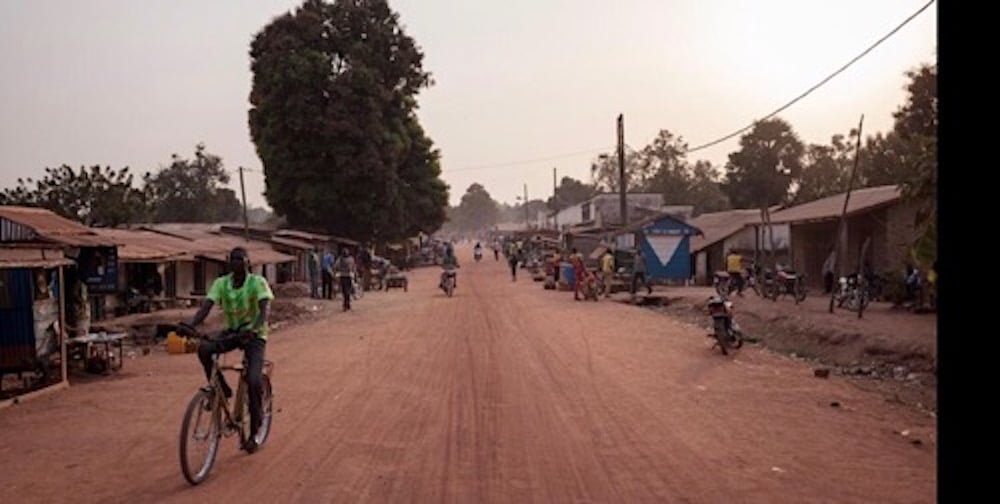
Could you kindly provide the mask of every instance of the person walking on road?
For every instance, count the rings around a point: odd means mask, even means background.
[[[570,257],[570,262],[574,270],[574,299],[578,301],[581,299],[580,295],[584,287],[587,273],[584,264],[583,258],[576,248],[573,248]]]
[[[552,275],[553,285],[558,286],[559,279],[560,273],[560,269],[562,260],[561,255],[559,251],[554,251],[551,259],[550,260],[552,268]]]
[[[371,283],[371,270],[373,259],[373,254],[368,244],[364,244],[359,251],[356,261],[356,266],[359,276],[358,278],[360,286],[365,289],[368,289]]]
[[[641,250],[637,248],[634,254],[632,279],[630,293],[635,296],[640,278],[645,287],[647,288],[647,293],[652,295],[652,290],[647,275],[647,267],[645,258]]]
[[[507,257],[511,271],[512,281],[516,281],[516,277],[518,262],[518,258],[519,252],[517,244],[514,242],[512,240],[508,246],[508,253]]]
[[[822,270],[824,281],[825,294],[830,294],[833,290],[835,278],[834,271],[836,259],[836,250],[832,246],[828,255],[823,265]]]
[[[343,311],[347,311],[351,310],[351,301],[354,279],[357,274],[357,267],[354,258],[352,257],[349,249],[344,247],[335,264],[334,269],[339,279],[341,292],[343,299]]]
[[[745,269],[743,263],[743,257],[734,250],[730,250],[726,258],[727,270],[730,280],[737,290],[737,295],[742,297],[744,288],[743,273]]]
[[[320,270],[320,262],[318,254],[316,250],[312,250],[308,253],[307,262],[307,271],[309,279],[310,289],[310,297],[316,299],[320,298],[320,289],[321,285]]]
[[[330,300],[333,296],[333,279],[334,277],[333,266],[335,259],[332,253],[328,251],[326,251],[323,256],[321,265],[322,273],[322,295],[324,299]]]
[[[615,260],[610,248],[609,247],[601,257],[601,268],[603,285],[604,297],[610,297],[611,286],[614,276],[614,266]]]

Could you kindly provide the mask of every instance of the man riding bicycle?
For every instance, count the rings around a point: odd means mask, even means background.
[[[250,273],[250,264],[247,250],[237,246],[228,255],[228,264],[230,273],[216,279],[213,283],[200,310],[188,324],[180,324],[192,328],[197,327],[205,320],[215,303],[221,304],[224,315],[227,338],[215,341],[203,340],[199,345],[198,354],[208,380],[213,367],[213,356],[240,348],[244,350],[246,365],[246,381],[248,388],[250,415],[250,434],[243,449],[252,454],[257,449],[256,434],[262,420],[262,376],[268,328],[269,301],[275,298],[267,281],[263,276]],[[228,400],[232,395],[232,390],[223,376],[219,376],[221,385]],[[205,391],[212,390],[206,386]]]

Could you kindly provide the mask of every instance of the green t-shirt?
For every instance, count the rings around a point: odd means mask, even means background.
[[[208,299],[221,306],[224,313],[226,328],[232,330],[239,329],[241,325],[252,329],[260,313],[259,302],[265,299],[275,299],[266,279],[260,275],[248,274],[241,288],[234,288],[231,273],[216,279],[213,283],[207,295]],[[266,320],[258,335],[263,339],[267,339],[268,325]]]

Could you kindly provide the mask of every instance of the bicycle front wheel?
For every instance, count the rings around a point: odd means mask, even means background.
[[[197,485],[206,479],[213,465],[218,452],[220,437],[220,402],[211,394],[203,390],[199,390],[189,403],[182,424],[179,447],[182,473],[187,481],[193,485]]]

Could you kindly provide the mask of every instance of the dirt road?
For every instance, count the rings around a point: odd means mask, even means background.
[[[935,498],[935,420],[834,379],[817,379],[805,365],[756,348],[744,348],[732,359],[717,354],[701,329],[644,309],[607,302],[573,302],[571,293],[545,291],[524,274],[513,284],[501,264],[488,258],[477,265],[464,250],[455,298],[448,298],[435,288],[437,270],[411,272],[410,292],[371,293],[353,310],[273,332],[267,354],[276,364],[275,424],[267,446],[250,457],[237,450],[235,440],[226,438],[211,477],[199,487],[190,487],[178,472],[177,437],[183,408],[200,381],[196,357],[159,354],[128,361],[123,375],[82,385],[0,411],[0,495],[10,502],[231,502],[251,498],[259,502],[933,502]]]

